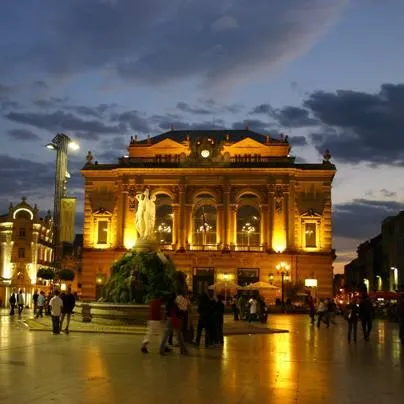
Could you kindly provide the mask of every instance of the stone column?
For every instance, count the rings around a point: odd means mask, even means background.
[[[273,249],[277,252],[283,252],[287,247],[287,237],[286,230],[285,199],[285,195],[281,185],[276,185],[275,187],[273,205],[274,212],[273,214],[272,241],[272,245]]]
[[[230,226],[231,222],[230,215],[230,196],[231,188],[229,184],[225,184],[223,187],[223,191],[224,213],[224,217],[223,224],[224,230],[223,245],[223,249],[227,251],[230,247],[231,233]]]
[[[268,222],[266,233],[267,231],[267,238],[268,248],[269,250],[273,249],[273,239],[274,217],[274,193],[272,187],[268,186],[267,191],[268,202],[267,209],[267,224]]]
[[[235,247],[237,244],[237,208],[238,208],[237,204],[231,204],[230,209],[230,227],[231,231],[230,238],[231,242]]]
[[[287,238],[287,245],[289,250],[295,250],[296,246],[295,239],[295,187],[295,181],[291,180],[290,182],[288,195],[287,198],[288,213],[287,220],[288,220],[287,225],[287,231],[288,229]]]
[[[172,221],[172,241],[173,249],[177,249],[178,247],[179,241],[178,237],[179,231],[179,204],[173,204],[172,207],[173,218]]]
[[[185,251],[186,237],[185,213],[185,185],[183,184],[179,184],[179,230],[178,239],[179,241],[178,250],[183,251]]]
[[[268,204],[264,203],[265,204],[261,204],[260,209],[260,243],[263,247],[264,251],[268,249],[268,227],[269,229],[268,220]]]
[[[223,224],[224,218],[224,205],[222,204],[218,204],[217,206],[217,210],[216,231],[216,243],[217,245],[222,247],[223,249],[224,232],[224,228]]]
[[[193,219],[192,215],[193,211],[193,205],[191,204],[186,204],[185,207],[185,227],[186,231],[185,238],[185,247],[188,248],[193,242],[192,238],[193,224]]]
[[[320,234],[320,243],[319,248],[329,251],[333,250],[332,249],[332,212],[331,191],[331,185],[326,185],[322,187],[322,191],[324,196],[324,204],[322,222],[322,231]]]
[[[125,244],[125,229],[127,213],[128,195],[128,190],[127,186],[122,185],[121,200],[121,207],[120,212],[118,212],[119,223],[118,228],[118,235],[117,239],[118,247],[123,247]]]

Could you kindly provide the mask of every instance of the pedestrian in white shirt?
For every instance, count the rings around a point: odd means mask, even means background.
[[[53,334],[59,334],[60,332],[60,317],[62,312],[63,302],[59,295],[60,295],[60,291],[56,289],[54,293],[54,298],[53,296],[49,303],[50,307],[52,320],[52,326]]]
[[[255,296],[251,296],[253,297],[249,300],[249,306],[250,310],[249,321],[250,322],[254,319],[256,318],[257,310],[257,300]]]

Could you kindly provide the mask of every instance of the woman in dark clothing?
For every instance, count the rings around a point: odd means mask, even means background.
[[[369,340],[370,334],[372,328],[372,324],[373,310],[372,304],[367,294],[363,295],[363,296],[359,305],[359,313],[363,331],[364,338],[367,342]]]
[[[222,345],[224,342],[223,334],[224,316],[224,311],[225,307],[223,301],[223,297],[219,294],[216,304],[216,339],[215,343]]]
[[[211,336],[212,329],[212,325],[211,327],[213,312],[212,301],[206,293],[202,293],[200,297],[198,308],[199,318],[197,327],[196,346],[199,346],[202,333],[203,329],[205,332],[205,346],[208,347],[212,342],[212,334]]]
[[[357,325],[359,318],[359,305],[358,303],[355,299],[351,304],[347,306],[347,309],[343,317],[347,320],[348,324],[348,343],[350,343],[352,334],[353,332],[353,338],[355,343],[357,340]]]

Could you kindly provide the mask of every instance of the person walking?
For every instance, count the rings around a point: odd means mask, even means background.
[[[363,334],[365,341],[369,341],[370,335],[372,328],[373,307],[371,302],[367,293],[364,293],[361,300],[359,304],[359,310],[360,318],[362,326]]]
[[[36,314],[37,310],[37,303],[39,295],[38,293],[38,289],[35,289],[35,290],[32,296],[33,305],[34,307],[33,306],[33,311],[34,315]]]
[[[249,303],[249,313],[248,322],[251,323],[251,321],[256,319],[258,302],[254,294],[250,299],[248,303]]]
[[[348,305],[346,311],[344,315],[344,317],[347,321],[348,325],[348,343],[352,342],[351,341],[352,333],[353,335],[353,339],[356,344],[357,340],[357,326],[359,319],[359,305],[357,299],[354,299],[351,304]]]
[[[149,353],[148,348],[149,344],[153,337],[160,336],[161,332],[161,328],[162,312],[161,314],[162,306],[162,300],[160,295],[156,295],[150,302],[149,307],[149,317],[147,331],[142,344],[141,348],[141,352],[146,354]]]
[[[15,292],[15,290],[14,289],[10,296],[9,300],[10,308],[10,316],[14,316],[15,312],[16,305],[17,301],[17,296]]]
[[[20,289],[18,294],[17,297],[18,315],[21,317],[23,309],[24,309],[24,298],[23,291],[24,290]]]
[[[204,335],[205,339],[205,347],[207,347],[213,343],[211,332],[211,319],[213,315],[212,310],[212,304],[209,297],[207,293],[203,292],[200,297],[198,308],[198,312],[199,316],[197,327],[197,333],[195,343],[197,347],[199,347],[202,334],[202,330],[206,334]]]
[[[174,333],[178,341],[180,348],[180,353],[183,355],[188,355],[188,351],[186,346],[184,340],[181,327],[181,316],[180,311],[175,301],[177,296],[173,293],[169,298],[166,305],[167,317],[166,325],[165,330],[160,346],[160,355],[166,355],[167,344],[170,334]]]
[[[239,321],[239,313],[240,311],[238,307],[238,300],[237,296],[234,296],[232,299],[231,307],[232,309],[234,320],[235,321]]]
[[[327,306],[324,301],[324,299],[320,299],[319,306],[318,304],[317,311],[318,318],[317,321],[317,327],[320,328],[321,322],[324,322],[329,328],[329,324],[327,320]]]
[[[309,307],[309,315],[311,320],[311,324],[314,325],[315,323],[315,311],[316,313],[315,307],[315,303],[313,297],[309,291],[309,293],[307,297],[307,303]]]
[[[225,306],[223,302],[223,296],[219,295],[217,299],[216,306],[216,344],[220,346],[224,344],[223,327],[224,329],[224,314]]]
[[[69,286],[66,294],[63,294],[62,298],[63,304],[62,312],[60,322],[60,331],[62,331],[63,327],[63,323],[66,316],[66,326],[64,330],[65,334],[69,334],[69,327],[72,313],[75,306],[75,298],[71,291],[71,287]]]
[[[37,310],[35,318],[43,317],[44,308],[45,304],[45,300],[46,300],[44,291],[41,291],[38,296],[37,305]]]
[[[49,303],[52,321],[52,330],[54,335],[59,334],[60,334],[60,318],[62,311],[63,306],[63,302],[61,298],[60,297],[60,293],[58,289],[54,290],[54,295],[51,299]]]

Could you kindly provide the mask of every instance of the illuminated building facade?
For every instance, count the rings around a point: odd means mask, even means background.
[[[53,224],[51,216],[49,211],[45,218],[40,218],[38,209],[36,205],[33,207],[28,204],[24,197],[22,201],[14,207],[11,203],[7,214],[0,216],[0,298],[6,306],[8,303],[8,298],[12,289],[23,289],[26,296],[25,302],[30,302],[30,297],[37,283],[37,272],[39,268],[51,266],[52,260],[52,228]]]
[[[332,245],[331,186],[336,170],[327,152],[320,164],[298,164],[291,155],[287,135],[277,139],[247,130],[172,131],[140,141],[132,137],[128,149],[128,155],[120,158],[116,164],[98,164],[90,153],[82,173],[85,178],[85,192],[82,276],[83,298],[96,297],[96,284],[102,284],[109,275],[109,269],[114,260],[122,256],[124,251],[134,246],[136,240],[135,219],[137,205],[136,194],[148,189],[156,198],[156,219],[155,232],[162,250],[170,254],[177,268],[187,273],[190,286],[196,292],[203,290],[210,284],[225,279],[242,284],[260,280],[280,283],[280,277],[275,268],[284,262],[288,269],[291,283],[313,278],[318,280],[318,296],[332,296],[332,264],[334,256]]]

